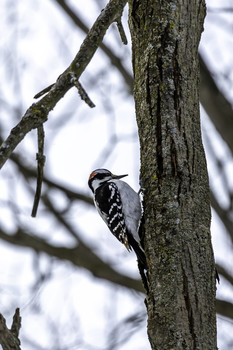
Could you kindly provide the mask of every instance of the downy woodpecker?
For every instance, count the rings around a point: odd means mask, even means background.
[[[103,169],[96,169],[90,175],[88,184],[93,193],[95,205],[100,215],[114,236],[122,243],[123,243],[129,252],[132,248],[135,251],[138,261],[140,273],[147,268],[146,258],[143,250],[141,246],[139,234],[138,234],[142,212],[139,196],[126,182],[119,180],[128,175],[113,175],[109,170]]]

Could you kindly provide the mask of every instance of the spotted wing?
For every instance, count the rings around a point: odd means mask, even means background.
[[[122,210],[122,204],[120,195],[117,188],[116,184],[112,182],[108,182],[96,189],[95,196],[95,204],[101,216],[109,228],[112,233],[120,242],[124,244],[127,249],[128,250],[132,249],[128,243],[127,230],[124,217]]]

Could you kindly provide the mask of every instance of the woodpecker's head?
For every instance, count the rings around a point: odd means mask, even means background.
[[[120,179],[126,176],[128,176],[127,174],[125,175],[116,175],[112,174],[109,170],[105,169],[96,169],[91,173],[89,177],[88,184],[93,193],[99,186],[110,180],[115,179]]]

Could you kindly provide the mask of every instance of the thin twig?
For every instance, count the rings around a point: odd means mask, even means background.
[[[51,90],[51,89],[54,85],[54,83],[49,86],[45,88],[35,95],[34,98],[37,99],[45,94]]]
[[[118,30],[123,44],[126,45],[128,44],[127,38],[122,24],[121,17],[118,17],[116,21]]]
[[[41,194],[42,183],[43,179],[43,171],[45,162],[44,149],[44,131],[43,124],[37,128],[38,146],[38,151],[36,159],[37,159],[37,184],[32,211],[31,216],[34,217],[36,216],[39,203]]]
[[[78,90],[78,92],[82,100],[85,101],[90,108],[94,108],[95,106],[96,105],[92,102],[84,88],[82,86],[80,82],[76,79],[75,78],[74,84],[75,86]]]

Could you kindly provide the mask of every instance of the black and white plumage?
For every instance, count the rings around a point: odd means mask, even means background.
[[[139,227],[142,214],[140,199],[138,194],[125,182],[120,180],[120,179],[128,175],[113,175],[109,170],[103,169],[97,169],[90,174],[88,184],[93,193],[95,205],[100,215],[107,225],[114,236],[122,243],[123,243],[128,251],[132,249],[134,250],[138,258],[138,262],[143,269],[147,267],[145,255],[140,243],[140,238],[138,234]]]

